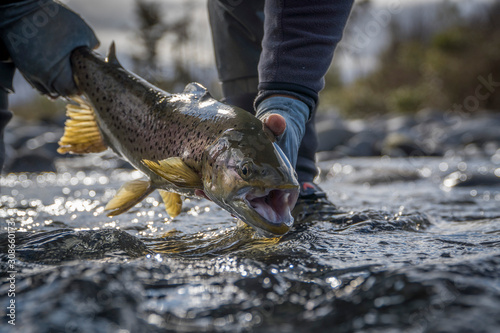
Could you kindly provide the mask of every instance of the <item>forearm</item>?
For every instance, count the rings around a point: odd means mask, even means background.
[[[311,1],[291,0],[267,0],[265,6],[264,38],[262,44],[263,49],[261,55],[259,65],[259,95],[256,101],[256,107],[263,99],[276,94],[293,96],[307,104],[312,111],[318,101],[318,93],[324,86],[324,77],[331,63],[335,48],[342,36],[344,28],[352,6],[352,0],[341,0],[337,1],[329,0]]]
[[[51,0],[26,0],[24,1],[7,1],[0,5],[0,36],[11,58],[15,65],[30,83],[42,93],[55,97],[60,95],[65,96],[76,93],[76,88],[72,79],[69,57],[70,52],[80,46],[86,46],[93,49],[99,43],[90,27],[83,21],[81,17],[64,6]]]

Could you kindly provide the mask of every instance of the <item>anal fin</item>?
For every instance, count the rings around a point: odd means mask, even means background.
[[[180,214],[182,207],[182,200],[180,195],[176,193],[169,192],[164,190],[159,190],[161,196],[164,202],[167,213],[173,218]]]
[[[66,113],[69,118],[66,122],[63,136],[58,143],[59,143],[59,147],[57,151],[62,154],[67,153],[73,153],[80,154],[101,152],[107,149],[99,130],[94,111],[90,105],[80,97],[75,97],[73,98],[77,105],[68,103]]]
[[[150,181],[140,180],[135,180],[126,183],[120,188],[115,196],[106,204],[105,210],[111,211],[106,215],[113,216],[121,214],[125,212],[134,206],[145,198],[154,191]]]

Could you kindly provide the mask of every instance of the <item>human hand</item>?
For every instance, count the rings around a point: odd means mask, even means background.
[[[292,166],[295,168],[297,157],[299,147],[305,131],[305,125],[309,117],[309,109],[306,104],[292,97],[287,97],[280,95],[273,95],[263,101],[258,105],[256,115],[277,137],[277,143],[289,160]]]
[[[81,17],[56,1],[23,0],[15,3],[0,5],[0,36],[3,40],[13,62],[30,84],[42,93],[55,98],[59,96],[67,96],[77,94],[78,90],[73,79],[70,60],[70,54],[76,47],[85,46],[94,49],[99,43],[91,28],[85,23]]]

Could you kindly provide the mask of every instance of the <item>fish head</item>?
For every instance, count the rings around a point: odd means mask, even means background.
[[[212,200],[247,224],[253,227],[266,236],[282,235],[289,231],[294,222],[291,212],[295,205],[299,192],[299,186],[294,169],[283,152],[274,141],[274,136],[263,129],[259,120],[251,122],[242,128],[234,128],[227,130],[211,145],[205,151],[205,159],[203,177],[205,194]]]

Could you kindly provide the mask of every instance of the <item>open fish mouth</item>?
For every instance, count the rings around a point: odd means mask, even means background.
[[[264,231],[277,235],[281,235],[287,232],[293,224],[293,219],[291,212],[295,205],[298,197],[299,192],[297,187],[285,189],[251,189],[244,194],[242,198],[246,205],[252,212],[254,216],[248,223]]]

